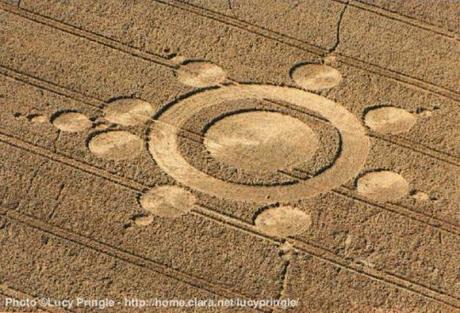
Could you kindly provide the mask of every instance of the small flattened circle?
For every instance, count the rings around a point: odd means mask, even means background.
[[[27,117],[30,122],[34,124],[42,124],[47,122],[48,120],[46,116],[39,114],[32,114]]]
[[[273,236],[284,237],[297,235],[308,229],[312,223],[310,215],[296,208],[288,206],[269,208],[263,211],[256,217],[255,222],[256,228],[262,232]]]
[[[377,171],[368,173],[359,178],[357,182],[357,192],[369,198],[383,202],[396,200],[406,196],[409,194],[409,183],[399,174],[389,171]]]
[[[200,88],[218,85],[223,82],[226,78],[226,74],[224,70],[220,67],[214,64],[209,62],[199,61],[192,61],[185,64],[181,65],[177,71],[177,76],[179,81],[186,85]]]
[[[130,126],[142,124],[148,121],[151,117],[155,110],[153,106],[149,103],[145,101],[138,99],[120,99],[112,102],[107,105],[104,109],[104,115],[105,119],[113,123],[118,124],[125,126]]]
[[[141,138],[126,131],[120,131],[109,131],[98,134],[91,138],[88,145],[89,150],[98,157],[113,160],[119,160],[132,159],[140,155],[143,149],[143,142]]]
[[[78,132],[83,131],[88,129],[92,127],[92,122],[83,114],[76,112],[62,112],[52,119],[52,123],[55,127],[62,131],[69,132]]]
[[[230,115],[218,121],[209,128],[205,135],[204,144],[214,158],[237,168],[266,170],[275,170],[288,167],[309,160],[317,149],[318,141],[317,137],[313,130],[304,123],[297,119],[277,112],[252,111]]]
[[[422,191],[416,191],[415,193],[411,195],[416,201],[426,201],[430,200],[430,195]]]
[[[159,186],[150,190],[141,197],[140,203],[143,208],[151,213],[162,217],[175,218],[187,213],[193,208],[196,202],[196,199],[194,195],[188,191],[180,187],[174,186]]]
[[[294,68],[291,74],[292,79],[296,82],[297,85],[308,90],[318,91],[319,90],[328,89],[337,86],[342,80],[342,76],[339,71],[332,67],[327,65],[319,64],[305,64]]]
[[[138,226],[146,226],[152,223],[154,218],[150,215],[146,215],[148,216],[138,216],[134,219],[134,223]]]
[[[371,129],[377,132],[384,134],[398,134],[406,132],[410,130],[416,123],[417,119],[414,115],[407,111],[403,109],[394,107],[381,107],[379,108],[371,109],[365,114],[364,121],[366,125]]]

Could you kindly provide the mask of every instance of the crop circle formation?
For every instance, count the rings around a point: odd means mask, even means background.
[[[158,117],[158,122],[153,123],[150,131],[148,148],[153,158],[162,169],[180,183],[196,190],[219,197],[236,200],[262,203],[292,200],[302,198],[308,198],[327,191],[346,182],[357,174],[362,167],[367,157],[369,146],[369,142],[364,129],[359,120],[350,112],[340,105],[324,97],[295,88],[268,85],[244,84],[239,84],[201,91],[185,98],[176,103]],[[334,164],[329,168],[317,175],[307,180],[303,180],[291,185],[267,186],[253,186],[224,181],[203,172],[194,167],[186,161],[179,151],[177,136],[182,126],[189,119],[203,109],[229,101],[247,100],[247,99],[283,101],[299,107],[313,111],[323,116],[338,130],[341,138],[341,151]],[[290,141],[288,133],[279,132],[280,140]],[[305,143],[306,159],[311,148],[307,139]],[[299,131],[306,133],[306,137],[314,138],[300,126]],[[208,144],[212,142],[211,135]],[[260,148],[260,139],[257,143]],[[217,122],[214,127],[219,127]],[[256,131],[256,137],[260,134]]]

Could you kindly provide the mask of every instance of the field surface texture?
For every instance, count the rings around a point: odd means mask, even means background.
[[[456,0],[47,0],[0,0],[0,312],[153,312],[442,313],[460,312],[460,3]]]

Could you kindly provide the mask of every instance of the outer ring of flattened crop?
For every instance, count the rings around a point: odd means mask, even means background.
[[[344,183],[359,173],[367,157],[369,148],[369,140],[361,123],[353,114],[340,105],[324,97],[295,88],[266,85],[246,84],[237,84],[199,92],[179,101],[159,116],[157,122],[153,124],[149,137],[149,150],[156,163],[168,174],[180,183],[202,192],[218,197],[242,201],[250,201],[259,203],[287,201],[304,198],[309,198],[329,190]],[[228,101],[242,100],[245,99],[268,99],[287,102],[318,113],[324,117],[339,131],[341,138],[341,151],[333,166],[314,177],[291,185],[269,186],[250,186],[227,182],[211,176],[197,169],[188,163],[179,152],[177,136],[182,125],[191,117],[203,109]]]

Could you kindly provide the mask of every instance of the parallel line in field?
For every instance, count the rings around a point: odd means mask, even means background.
[[[176,65],[162,57],[122,43],[99,34],[82,29],[40,14],[35,12],[9,5],[0,3],[0,8],[11,13],[18,15],[36,22],[103,45],[155,63],[175,69]],[[316,46],[281,33],[270,30],[261,26],[257,26],[241,20],[188,3],[177,0],[153,0],[159,3],[181,9],[216,21],[234,27],[241,29],[280,43],[321,56],[330,52],[329,50]],[[460,93],[422,80],[396,71],[385,68],[376,64],[369,63],[347,55],[336,53],[338,60],[344,63],[363,70],[372,73],[392,79],[401,83],[410,85],[445,97],[460,103]]]
[[[403,207],[398,204],[386,204],[386,205],[374,203],[369,200],[354,195],[354,193],[350,194],[351,190],[345,190],[342,188],[341,194],[360,201],[365,202],[375,207],[382,208],[386,210],[426,224],[446,231],[456,235],[460,234],[459,226],[452,223],[426,214],[421,212],[418,212],[410,208]],[[9,70],[0,66],[0,73],[6,76],[20,81],[27,84],[29,80],[25,74],[16,74],[13,70]],[[82,96],[88,98],[82,103],[101,109],[94,104],[96,103],[105,103],[101,100],[92,98],[83,94]],[[184,129],[184,133],[189,134],[185,138],[199,143],[199,141],[194,137],[201,138],[202,135]],[[40,85],[40,80],[33,77],[33,81],[32,85]],[[46,83],[47,89],[50,90],[54,87],[49,85],[51,83]],[[279,105],[283,105],[277,102],[271,101],[269,102]],[[309,114],[302,110],[296,109],[302,113]],[[334,192],[338,193],[338,188]],[[317,116],[310,115],[315,118]],[[170,125],[171,127],[175,127],[174,125]]]
[[[457,298],[440,291],[419,284],[386,272],[378,272],[378,276],[372,276],[365,272],[358,266],[352,264],[347,264],[346,260],[324,248],[307,244],[311,249],[321,249],[321,254],[311,252],[310,254],[332,263],[338,266],[344,266],[348,269],[355,272],[359,272],[364,275],[380,281],[384,283],[393,285],[429,298],[433,298],[432,293],[436,293],[439,295],[434,300],[456,307],[460,307]],[[204,217],[222,223],[231,224],[232,228],[237,228],[245,232],[252,232],[273,242],[277,243],[281,242],[275,238],[262,234],[256,229],[254,225],[238,219],[224,215],[214,210],[211,210],[201,205],[199,210],[194,211],[200,215],[200,210],[205,210],[205,214],[201,214]],[[53,158],[55,153],[22,141],[0,132],[0,141],[35,154],[43,156],[53,161],[68,164]],[[86,172],[91,174],[90,165],[82,163],[79,167],[87,168]],[[131,181],[125,178],[117,177],[121,180],[128,181],[123,186],[132,185]],[[36,153],[32,150],[45,150],[40,153]],[[134,191],[139,192],[142,190],[129,187]],[[70,159],[70,163],[81,162]],[[148,187],[136,182],[135,185],[140,185],[143,187]],[[108,173],[104,173],[110,177],[115,175]],[[401,285],[401,281],[406,281],[406,285]],[[104,179],[106,178],[97,174],[93,174]],[[299,244],[299,240],[295,239],[295,243]],[[113,182],[117,182],[113,179],[108,179]],[[63,159],[60,155],[58,159]],[[324,254],[329,254],[325,258]],[[447,297],[449,302],[445,302]],[[96,173],[100,170],[97,168]],[[342,260],[339,262],[336,260]]]

